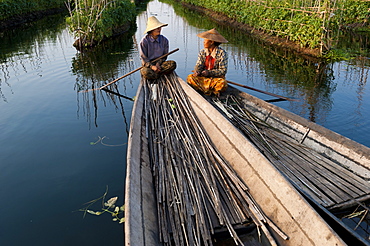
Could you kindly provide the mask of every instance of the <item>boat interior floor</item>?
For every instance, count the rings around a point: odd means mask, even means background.
[[[243,241],[244,245],[253,246],[269,246],[271,245],[265,237],[263,233],[259,232],[257,226],[253,223],[249,223],[251,224],[238,225],[234,225],[234,228],[237,233],[242,241]],[[215,228],[215,233],[213,236],[213,246],[232,246],[236,245],[235,241],[230,235],[226,228]]]

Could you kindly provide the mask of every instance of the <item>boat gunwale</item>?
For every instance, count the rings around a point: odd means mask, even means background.
[[[160,245],[159,240],[159,236],[157,220],[157,212],[155,208],[154,210],[155,204],[154,186],[150,187],[153,182],[148,156],[142,156],[142,133],[143,127],[142,122],[142,118],[144,111],[145,100],[143,83],[140,82],[135,99],[130,123],[130,127],[128,141],[126,174],[125,197],[125,222],[124,227],[125,241],[125,245]]]

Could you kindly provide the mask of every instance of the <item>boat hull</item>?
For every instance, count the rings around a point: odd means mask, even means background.
[[[126,176],[125,197],[125,245],[140,245],[151,246],[160,245],[159,240],[158,220],[157,218],[156,201],[152,174],[148,152],[147,141],[145,130],[145,116],[143,115],[144,99],[144,92],[141,84],[138,89],[134,104],[132,113],[128,143]]]

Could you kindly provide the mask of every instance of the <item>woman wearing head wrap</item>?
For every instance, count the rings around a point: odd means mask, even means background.
[[[159,57],[168,53],[169,49],[169,42],[167,38],[161,34],[161,28],[168,25],[160,22],[156,17],[153,16],[148,18],[147,27],[145,31],[146,35],[142,39],[140,43],[140,54],[142,62],[143,67],[141,70],[141,74],[144,78],[149,79],[157,79],[160,75],[172,72],[176,67],[175,61],[166,61],[167,58],[163,58],[155,62],[152,61]]]
[[[227,71],[228,61],[228,57],[226,51],[218,46],[222,43],[227,43],[228,41],[215,29],[211,29],[211,30],[201,33],[196,36],[204,38],[204,48],[199,52],[198,57],[193,74],[191,74],[187,77],[187,81],[191,86],[197,90],[202,91],[206,95],[213,95],[219,96],[220,92],[226,90],[227,86],[227,82],[225,78]]]

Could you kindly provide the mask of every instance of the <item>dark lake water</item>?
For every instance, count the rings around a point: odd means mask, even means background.
[[[299,98],[300,102],[278,102],[277,105],[302,116],[365,145],[370,147],[370,88],[368,84],[369,68],[369,47],[360,42],[363,37],[356,37],[340,45],[355,47],[362,55],[352,60],[335,63],[325,66],[267,47],[243,33],[218,25],[194,13],[156,1],[149,3],[147,9],[137,19],[137,30],[108,42],[91,52],[81,54],[72,47],[74,39],[68,31],[62,16],[53,16],[14,30],[0,33],[0,137],[1,141],[0,156],[0,195],[3,203],[0,209],[0,245],[12,246],[25,245],[123,245],[123,225],[111,221],[111,216],[107,214],[99,216],[88,215],[83,218],[83,212],[78,211],[85,203],[102,196],[108,187],[107,198],[118,196],[118,204],[123,204],[124,196],[127,138],[133,102],[124,98],[111,95],[103,91],[78,92],[85,89],[96,88],[141,66],[137,48],[146,26],[146,18],[156,14],[159,20],[169,24],[161,32],[170,39],[170,49],[180,48],[169,58],[177,61],[177,72],[183,79],[190,73],[194,66],[199,49],[203,47],[203,41],[195,35],[215,26],[230,42],[222,46],[229,52],[229,70],[227,76],[229,80],[288,97]],[[138,72],[116,83],[118,92],[130,98],[135,96],[140,77]],[[251,91],[245,91],[263,99],[273,99],[269,96]],[[92,209],[99,210],[99,204],[95,204]]]

